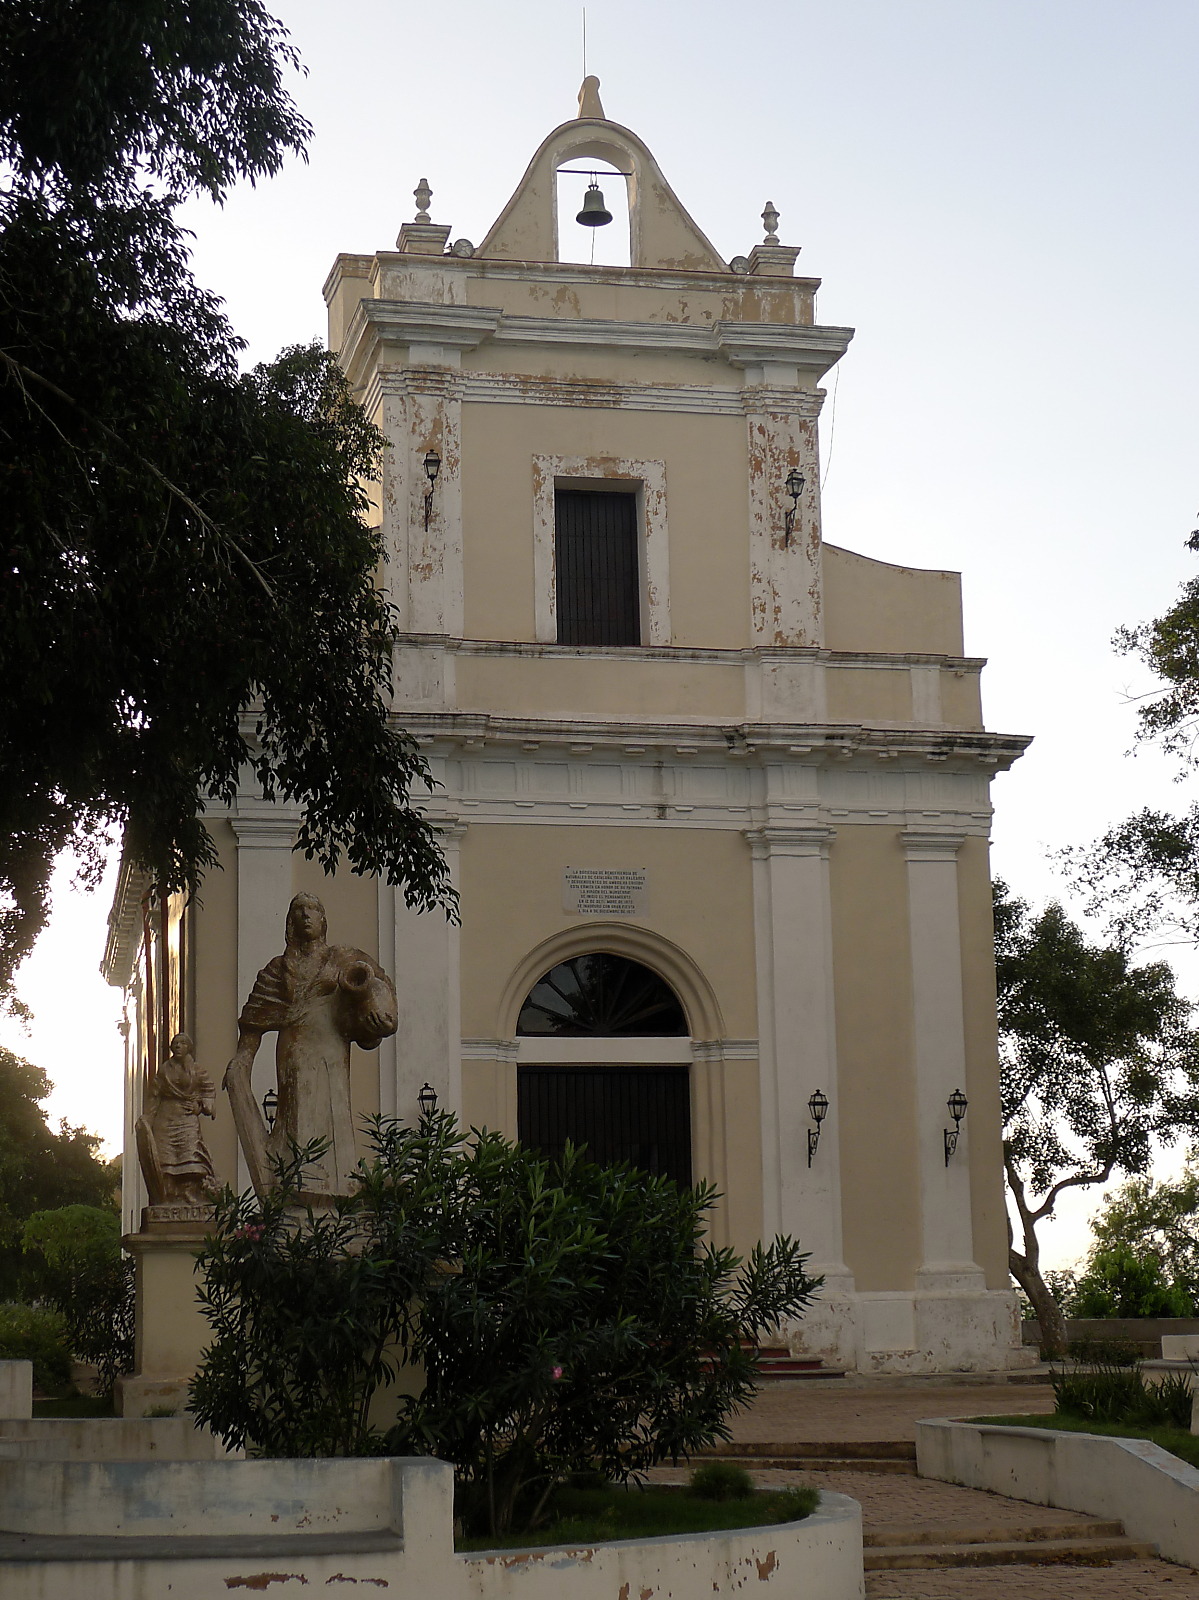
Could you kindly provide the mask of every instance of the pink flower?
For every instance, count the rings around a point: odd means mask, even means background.
[[[265,1230],[262,1225],[247,1225],[235,1231],[234,1238],[243,1239],[256,1242],[261,1239]]]
[[[561,1365],[555,1365],[551,1370],[551,1376],[553,1380],[560,1380],[563,1375],[563,1369]]]

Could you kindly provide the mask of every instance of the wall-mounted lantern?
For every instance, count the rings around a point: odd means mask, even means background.
[[[798,503],[806,483],[805,476],[793,467],[787,476],[785,486],[792,502],[791,507],[785,512],[785,545],[791,545]]]
[[[420,1091],[417,1098],[422,1120],[428,1119],[436,1112],[438,1105],[438,1094],[430,1082],[426,1081]]]
[[[815,1125],[807,1130],[807,1164],[810,1169],[820,1140],[821,1127],[829,1108],[829,1101],[819,1088],[811,1096],[808,1103],[809,1111]]]
[[[278,1094],[274,1088],[269,1088],[264,1095],[261,1104],[268,1132],[272,1131],[276,1121],[278,1102]]]
[[[429,525],[431,505],[435,485],[441,466],[441,459],[436,450],[429,448],[424,458],[424,468],[428,482],[424,498],[424,526],[427,531]]]
[[[944,1143],[945,1163],[947,1167],[956,1151],[960,1130],[960,1124],[966,1113],[969,1101],[960,1089],[954,1091],[947,1101],[947,1108],[954,1123],[954,1129],[944,1128]]]

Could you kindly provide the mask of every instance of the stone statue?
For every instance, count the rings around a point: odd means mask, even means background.
[[[144,1111],[135,1126],[137,1149],[151,1205],[204,1205],[217,1187],[214,1168],[200,1128],[200,1117],[214,1118],[215,1089],[210,1077],[196,1065],[191,1037],[181,1032],[171,1040],[170,1053],[146,1088]]]
[[[327,920],[321,900],[303,892],[293,898],[286,919],[286,950],[260,971],[240,1017],[238,1045],[223,1079],[230,1096],[236,1128],[255,1190],[262,1195],[275,1184],[271,1158],[289,1157],[292,1144],[303,1146],[318,1138],[328,1142],[324,1158],[304,1170],[304,1193],[346,1194],[356,1161],[349,1089],[350,1045],[372,1050],[398,1029],[396,989],[385,971],[361,949],[326,944]],[[276,1031],[277,1110],[273,1128],[269,1130],[251,1087],[251,1069],[264,1033]]]

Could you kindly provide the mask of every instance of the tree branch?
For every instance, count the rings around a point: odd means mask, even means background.
[[[19,362],[0,348],[0,359],[19,380],[27,379],[41,386],[77,412],[109,439],[129,454],[175,498],[188,509],[213,536],[227,544],[246,565],[271,600],[275,599],[274,590],[259,567],[231,534],[220,526],[154,464],[68,393],[50,380]],[[39,409],[62,438],[61,431],[45,411],[44,406]]]

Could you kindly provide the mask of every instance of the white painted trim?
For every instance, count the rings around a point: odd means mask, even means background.
[[[516,1039],[515,1059],[520,1064],[648,1064],[691,1063],[694,1058],[693,1042],[687,1036],[596,1038],[584,1037],[521,1036]]]
[[[533,536],[535,633],[540,644],[557,644],[557,619],[555,559],[555,486],[559,480],[592,480],[628,484],[638,494],[638,514],[642,532],[641,547],[642,637],[651,646],[669,646],[671,637],[669,593],[669,547],[666,501],[666,471],[664,462],[615,457],[552,456],[537,454],[532,457],[533,495]]]

